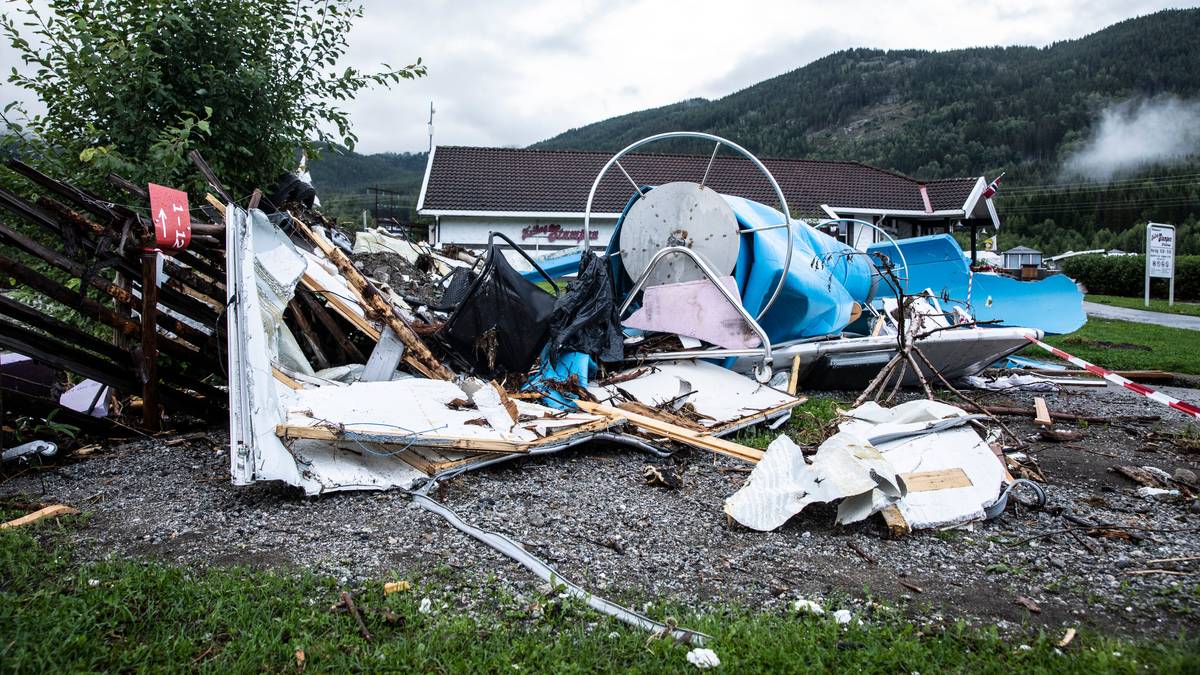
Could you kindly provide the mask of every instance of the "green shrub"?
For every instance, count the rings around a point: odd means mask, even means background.
[[[1083,285],[1089,293],[1131,297],[1141,297],[1144,292],[1145,256],[1117,256],[1087,255],[1065,260],[1061,268],[1065,274]],[[1177,256],[1175,262],[1175,299],[1180,300],[1200,300],[1200,256]],[[1151,289],[1152,297],[1165,297],[1168,291],[1167,279],[1153,279]]]

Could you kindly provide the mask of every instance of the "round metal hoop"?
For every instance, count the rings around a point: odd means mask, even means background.
[[[783,268],[785,272],[781,275],[768,300],[755,318],[757,322],[769,311],[781,293],[787,278],[787,271],[790,267],[793,246],[792,233],[792,222],[785,197],[779,184],[762,162],[747,150],[733,142],[718,136],[701,132],[691,132],[682,131],[661,133],[638,140],[616,153],[600,170],[590,189],[585,209],[582,249],[586,252],[590,241],[590,221],[594,199],[601,181],[611,168],[619,162],[620,158],[640,147],[663,140],[679,138],[691,138],[712,141],[717,144],[707,166],[710,170],[721,145],[728,146],[749,160],[766,178],[773,189],[780,204],[784,222],[775,227],[786,227],[788,235],[788,243]],[[630,175],[620,168],[641,195],[641,190]],[[701,184],[708,178],[707,168]]]
[[[910,270],[903,252],[898,243],[891,235],[873,223],[859,219],[845,218],[838,218],[821,221],[821,225],[841,222],[852,223],[866,226],[882,234],[895,248],[900,257],[905,273],[903,277],[897,276],[897,279],[907,283]],[[869,258],[870,254],[863,252]],[[853,243],[849,244],[853,249]]]

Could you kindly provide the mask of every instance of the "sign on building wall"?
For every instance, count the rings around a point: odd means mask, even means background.
[[[1169,278],[1169,304],[1173,304],[1174,284],[1174,266],[1176,234],[1174,225],[1154,223],[1148,223],[1147,228],[1145,294],[1145,304],[1149,306],[1150,292],[1150,278]]]
[[[544,237],[549,242],[572,242],[577,243],[583,241],[584,231],[582,226],[576,228],[564,227],[560,224],[554,223],[552,224],[536,224],[523,227],[521,233],[521,240]],[[599,239],[599,231],[594,225],[589,232],[589,239],[594,242]]]

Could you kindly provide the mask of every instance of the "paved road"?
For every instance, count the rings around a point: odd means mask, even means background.
[[[1087,315],[1101,318],[1114,319],[1194,330],[1200,330],[1200,317],[1191,316],[1117,307],[1086,301],[1082,304]]]

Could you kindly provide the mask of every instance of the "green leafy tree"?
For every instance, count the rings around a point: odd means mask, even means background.
[[[356,140],[344,103],[369,86],[389,86],[427,73],[420,60],[398,69],[384,64],[378,73],[338,67],[353,23],[363,15],[361,4],[347,0],[50,0],[47,10],[33,0],[9,0],[16,8],[0,18],[0,30],[19,55],[24,67],[12,69],[7,81],[35,93],[46,111],[33,116],[11,103],[3,114],[11,137],[19,139],[20,152],[56,175],[104,191],[104,176],[113,171],[142,184],[150,180],[196,191],[203,188],[186,155],[198,148],[223,180],[241,195],[256,186],[269,186],[281,172],[294,167],[297,149],[311,151],[334,142],[352,148]]]

